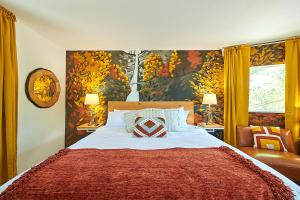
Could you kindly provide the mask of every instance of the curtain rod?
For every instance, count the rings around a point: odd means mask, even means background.
[[[278,40],[274,41],[266,42],[258,43],[250,44],[250,46],[259,46],[271,44],[280,43],[284,42],[286,40]]]
[[[285,42],[285,40],[290,39],[300,39],[300,36],[293,36],[295,37],[290,37],[286,39],[277,40],[273,41],[265,42],[258,43],[248,44],[253,47],[254,46],[259,46],[271,44],[280,43]],[[230,47],[234,47],[239,46],[241,45],[234,45],[232,46],[228,46]]]
[[[284,42],[289,39],[300,39],[300,36],[292,36],[294,37],[289,37],[285,39],[278,40],[266,42],[258,43],[250,44],[250,46],[259,46],[263,45],[272,44]]]
[[[5,15],[9,17],[15,21],[16,21],[16,16],[10,11],[1,5],[0,6],[0,11],[4,13]]]

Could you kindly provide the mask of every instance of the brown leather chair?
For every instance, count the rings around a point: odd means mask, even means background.
[[[284,144],[288,151],[289,152],[284,152],[272,150],[264,149],[258,149],[253,147],[254,143],[253,135],[252,135],[250,127],[245,127],[237,126],[237,145],[240,150],[254,158],[268,165],[284,175],[295,182],[300,183],[300,156],[296,154],[296,149],[292,137],[290,130],[281,129],[281,138]]]

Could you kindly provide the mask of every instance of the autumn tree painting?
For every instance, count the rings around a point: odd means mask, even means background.
[[[141,78],[143,82],[140,92],[143,101],[187,100],[191,100],[195,102],[195,116],[196,122],[200,122],[205,119],[205,107],[201,105],[203,93],[216,93],[219,101],[219,105],[215,106],[214,105],[215,121],[223,125],[223,60],[221,51],[201,51],[197,50],[185,51],[179,50],[181,51],[153,51],[145,52],[145,55],[141,61]]]
[[[100,104],[94,107],[96,122],[101,125],[105,125],[107,109],[106,107],[108,99],[121,100],[125,100],[127,96],[130,92],[129,79],[124,70],[126,67],[121,66],[118,61],[114,62],[113,59],[113,54],[117,54],[115,52],[99,51],[67,51],[67,57],[66,98],[66,147],[83,137],[85,133],[76,130],[76,127],[81,124],[89,121],[89,113],[84,103],[86,93],[95,93],[99,94]],[[122,59],[121,52],[117,58]],[[127,62],[123,60],[122,62]]]
[[[198,71],[193,74],[193,78],[190,82],[190,84],[193,89],[193,93],[195,97],[194,100],[199,106],[198,110],[201,115],[198,121],[200,122],[203,116],[207,117],[206,114],[206,106],[201,105],[202,100],[205,93],[212,93],[216,94],[218,104],[211,107],[213,115],[213,121],[220,124],[223,124],[223,116],[224,94],[224,78],[223,63],[223,59],[222,55],[220,51],[209,51],[205,56],[205,61]]]
[[[194,101],[195,109],[195,124],[206,120],[206,106],[202,105],[203,94],[208,93],[215,93],[219,104],[212,106],[215,123],[223,124],[224,84],[223,76],[224,70],[222,52],[221,50],[160,50],[116,51],[67,51],[66,66],[66,146],[70,145],[82,138],[86,136],[85,132],[77,131],[76,127],[81,124],[89,121],[89,115],[88,110],[83,104],[86,93],[98,93],[100,98],[100,104],[95,109],[97,122],[102,125],[106,123],[107,113],[107,101],[115,101],[113,100],[125,101],[130,93],[134,85],[134,92],[138,92],[137,100],[142,101]],[[251,66],[257,66],[284,63],[284,42],[275,44],[251,47]],[[250,123],[255,124],[262,124],[276,118],[275,124],[283,125],[284,121],[284,115],[274,115],[250,113]]]
[[[66,146],[70,145],[82,138],[86,136],[86,132],[77,131],[77,126],[89,121],[89,114],[88,110],[84,104],[84,100],[86,93],[98,93],[100,98],[100,105],[96,106],[95,110],[97,122],[101,125],[106,124],[107,112],[107,101],[125,101],[130,93],[133,84],[138,84],[139,101],[182,101],[186,100],[195,102],[195,118],[197,123],[202,119],[205,113],[201,106],[201,97],[206,92],[215,92],[218,96],[219,104],[215,110],[217,122],[223,123],[222,118],[223,92],[220,88],[223,81],[221,74],[223,73],[223,63],[221,51],[205,51],[193,50],[189,51],[181,50],[156,50],[154,51],[144,50],[135,55],[132,51],[67,51],[66,96]],[[134,69],[138,69],[137,79],[136,83],[130,83],[133,76]],[[212,76],[217,76],[218,81],[213,80]],[[133,79],[136,80],[136,75]]]

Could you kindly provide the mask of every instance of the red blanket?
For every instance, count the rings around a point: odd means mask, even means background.
[[[268,172],[264,171],[238,154],[226,147],[219,148],[193,149],[184,149],[180,148],[161,150],[103,150],[89,149],[75,150],[65,149],[30,170],[17,180],[0,195],[0,200],[7,199],[145,199],[248,199],[293,199],[293,195],[290,189],[279,179]]]

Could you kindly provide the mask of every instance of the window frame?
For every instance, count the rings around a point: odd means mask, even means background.
[[[250,89],[251,91],[250,84],[251,68],[269,68],[275,66],[273,67],[277,67],[284,66],[285,69],[285,63],[279,63],[277,64],[266,65],[254,66],[250,66],[249,73],[249,94],[248,111],[250,113],[264,113],[281,114],[285,114],[285,107],[284,105],[284,110],[282,111],[260,111],[250,110]],[[283,95],[285,96],[285,90]],[[284,86],[285,88],[285,84],[284,82]],[[286,77],[285,75],[284,80]],[[286,71],[285,72],[286,74]],[[284,100],[285,102],[285,99]]]

